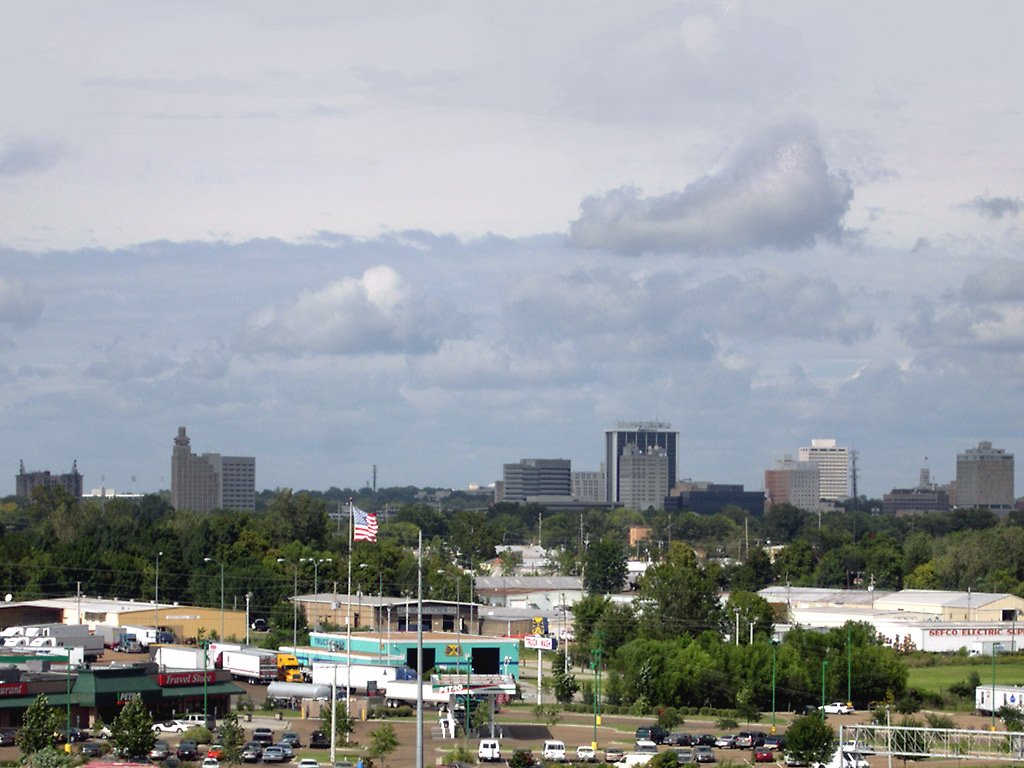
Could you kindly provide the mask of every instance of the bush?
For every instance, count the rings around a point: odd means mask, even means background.
[[[717,726],[719,729],[726,730],[734,729],[738,727],[738,722],[734,718],[722,716],[717,721]]]
[[[208,744],[212,743],[212,735],[209,729],[204,726],[196,726],[188,729],[183,735],[181,739],[194,741],[198,744]]]

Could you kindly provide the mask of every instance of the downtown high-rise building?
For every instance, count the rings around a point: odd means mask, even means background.
[[[24,463],[22,460],[19,465],[19,472],[16,476],[16,496],[29,499],[36,488],[44,488],[49,489],[62,488],[75,498],[81,498],[83,494],[83,476],[77,471],[77,461],[73,461],[71,473],[53,475],[49,470],[26,472]]]
[[[956,507],[965,509],[976,508],[997,511],[1010,511],[1014,505],[1014,456],[1002,449],[993,448],[991,442],[981,441],[976,448],[970,448],[957,455],[956,472]]]
[[[671,429],[671,424],[660,422],[619,422],[614,429],[605,430],[605,463],[606,501],[613,503],[624,503],[621,491],[621,462],[624,452],[647,454],[656,447],[664,451],[667,462],[667,475],[664,489],[660,491],[662,499],[659,506],[663,505],[664,498],[675,485],[677,478],[677,451],[679,432]]]
[[[525,502],[532,497],[560,497],[569,498],[571,493],[571,461],[564,459],[523,459],[518,462],[503,465],[503,490],[501,500],[512,503]]]
[[[831,501],[840,502],[850,498],[850,457],[848,448],[837,446],[835,439],[812,439],[810,447],[799,447],[798,460],[804,462],[812,461],[818,463],[820,476],[820,498]]]
[[[198,512],[207,512],[219,509],[250,511],[255,510],[255,457],[223,456],[211,453],[197,455],[192,453],[185,427],[179,427],[172,451],[171,490],[171,503],[175,510],[188,509]]]
[[[776,462],[776,466],[764,472],[766,503],[769,507],[781,504],[788,504],[807,511],[818,511],[822,508],[820,484],[820,467],[817,462],[799,461],[786,457]]]
[[[669,471],[669,461],[666,449],[657,445],[652,445],[644,449],[630,443],[625,448],[619,458],[619,502],[628,509],[645,510],[652,508],[660,510],[665,508],[666,487],[668,483]]]

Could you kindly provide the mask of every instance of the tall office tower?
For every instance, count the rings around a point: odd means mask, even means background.
[[[645,452],[652,447],[660,447],[666,452],[668,463],[668,480],[662,492],[662,497],[666,496],[675,485],[677,477],[677,447],[679,432],[671,430],[671,424],[659,422],[619,422],[616,427],[605,431],[605,441],[606,501],[614,503],[623,501],[620,489],[620,459],[627,446],[631,444]]]
[[[255,457],[236,457],[207,453],[198,456],[192,453],[185,427],[179,427],[172,452],[171,487],[171,502],[174,509],[188,509],[198,512],[207,512],[217,509],[226,509],[250,511],[255,509]]]
[[[817,511],[822,508],[820,486],[820,468],[817,462],[799,461],[787,457],[776,462],[775,468],[764,471],[764,480],[767,505],[788,504],[809,511]]]
[[[968,449],[963,453],[957,455],[956,482],[956,505],[960,508],[979,508],[997,511],[1010,511],[1014,505],[1014,456],[1001,449],[993,449],[991,442],[981,441],[976,448]]]
[[[627,509],[645,510],[650,507],[661,510],[665,508],[666,486],[669,476],[669,460],[667,451],[662,446],[650,445],[645,450],[633,444],[627,444],[619,458],[619,500]]]
[[[19,472],[16,476],[16,496],[23,498],[31,498],[32,492],[36,487],[49,488],[62,488],[75,498],[81,498],[83,494],[83,476],[77,471],[77,462],[73,461],[72,472],[53,476],[49,470],[26,472],[23,460],[19,465]]]
[[[587,503],[604,503],[606,499],[605,495],[606,489],[604,465],[597,471],[574,471],[571,478],[572,486],[572,497],[575,501]]]
[[[848,448],[836,446],[836,439],[812,439],[811,446],[799,448],[799,461],[813,461],[818,463],[820,471],[820,498],[832,501],[842,501],[849,498],[850,465]]]
[[[571,493],[571,461],[563,459],[523,459],[516,463],[503,465],[503,500],[514,503],[527,501],[528,497],[545,496],[569,497]]]

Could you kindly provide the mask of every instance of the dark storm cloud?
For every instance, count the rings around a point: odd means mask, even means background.
[[[64,153],[63,148],[57,143],[40,140],[9,138],[0,142],[0,177],[21,175],[42,172],[56,165]]]
[[[570,227],[571,242],[578,247],[604,249],[624,255],[676,251],[698,255],[735,254],[748,249],[771,248],[788,251],[812,245],[817,238],[837,238],[842,232],[842,222],[853,196],[852,184],[844,175],[830,172],[817,136],[803,126],[785,126],[767,132],[748,145],[727,168],[691,183],[681,191],[646,199],[636,187],[625,186],[601,196],[588,197],[581,203],[581,215]]]
[[[964,207],[977,213],[982,216],[993,219],[1000,219],[1004,217],[1016,217],[1024,208],[1024,201],[1017,197],[992,197],[978,196],[968,203]]]

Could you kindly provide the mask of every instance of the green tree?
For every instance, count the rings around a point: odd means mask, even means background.
[[[586,551],[583,584],[584,590],[590,595],[601,594],[599,595],[619,593],[624,585],[628,571],[625,548],[618,542],[608,538],[589,545]]]
[[[399,743],[393,726],[389,723],[381,726],[370,733],[370,743],[368,751],[369,756],[374,759],[380,758],[385,765],[384,759],[396,749]]]
[[[232,711],[225,715],[219,728],[218,735],[220,743],[224,749],[226,760],[232,764],[239,762],[244,740],[244,734],[241,726],[238,722],[236,713]]]
[[[139,694],[135,694],[128,701],[114,720],[110,727],[111,731],[110,741],[116,749],[128,757],[145,757],[152,748],[156,740],[156,736],[152,729],[153,722]]]
[[[557,701],[564,704],[570,703],[580,688],[575,676],[571,671],[566,672],[566,657],[564,651],[559,651],[552,666],[554,679],[553,689]]]
[[[786,732],[787,752],[794,757],[802,764],[810,764],[827,763],[835,752],[837,739],[834,730],[817,715],[808,715],[794,719]]]
[[[18,734],[17,743],[23,756],[31,755],[44,749],[52,747],[54,732],[59,728],[59,710],[49,705],[45,694],[40,693],[27,708],[24,715],[23,725]]]
[[[354,723],[348,712],[346,703],[343,701],[337,701],[335,705],[335,721],[336,729],[335,734],[336,740],[342,744],[348,745],[350,736],[354,729]],[[321,729],[324,733],[329,735],[331,732],[331,712],[329,707],[322,709],[321,722]]]
[[[736,625],[735,621],[738,614],[741,639],[748,637],[749,627],[753,623],[755,636],[770,636],[773,631],[773,614],[770,604],[756,593],[744,591],[737,591],[730,594],[725,606],[723,627],[730,635],[736,631]]]
[[[648,569],[641,579],[638,600],[642,617],[641,629],[647,636],[664,638],[685,634],[695,635],[708,628],[717,628],[720,623],[721,610],[718,600],[718,590],[713,573],[699,564],[692,548],[674,541],[666,560]]]

